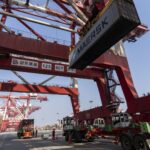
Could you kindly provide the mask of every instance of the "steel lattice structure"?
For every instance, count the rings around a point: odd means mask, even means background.
[[[3,132],[10,128],[14,128],[16,130],[18,126],[20,121],[24,119],[26,119],[34,112],[42,108],[37,106],[32,106],[31,101],[32,100],[39,100],[40,102],[49,100],[46,98],[48,97],[37,95],[30,94],[26,96],[18,96],[6,95],[2,95],[1,94],[0,99],[3,100],[5,104],[0,107],[0,109],[3,113],[3,117],[1,127],[1,132]],[[23,101],[23,103],[19,103],[22,101]]]
[[[0,14],[2,15],[1,20],[1,31],[7,31],[8,33],[4,32],[0,32],[0,56],[1,60],[0,64],[0,68],[12,70],[17,71],[32,72],[57,75],[63,76],[93,79],[97,84],[99,92],[101,97],[102,103],[102,117],[106,116],[110,113],[107,108],[111,103],[112,99],[108,99],[108,92],[110,92],[110,88],[108,88],[108,83],[105,73],[106,69],[112,69],[116,72],[126,100],[127,101],[128,111],[130,113],[134,113],[141,109],[139,99],[143,99],[142,104],[143,105],[142,109],[143,113],[149,111],[147,97],[143,98],[139,98],[134,86],[131,75],[126,56],[121,42],[117,43],[114,48],[110,50],[105,53],[100,57],[93,62],[89,67],[82,71],[78,70],[70,70],[68,67],[69,54],[72,48],[74,47],[78,40],[78,33],[85,25],[91,18],[93,13],[91,7],[92,5],[89,0],[48,0],[42,1],[38,0],[34,1],[30,0],[1,0],[0,6],[1,6]],[[46,26],[48,31],[48,27],[61,30],[67,32],[70,38],[70,43],[66,45],[56,40],[48,41],[32,26],[27,22],[30,22],[44,26]],[[33,39],[25,37],[22,33],[16,33],[14,29],[9,28],[6,21],[8,17],[13,18],[14,22],[20,22],[22,26],[28,29],[36,38]],[[140,25],[125,37],[121,40],[125,41],[134,42],[145,33],[149,30],[146,25]],[[107,0],[102,5],[98,6],[100,9],[107,5]],[[16,89],[12,87],[11,91],[15,91]],[[73,101],[73,105],[75,102],[77,105],[77,101]],[[6,88],[5,88],[5,90],[11,90]],[[136,104],[138,107],[134,107]],[[22,91],[26,89],[22,89]]]

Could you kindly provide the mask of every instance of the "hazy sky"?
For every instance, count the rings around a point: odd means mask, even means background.
[[[141,38],[135,43],[125,43],[126,53],[134,82],[139,95],[141,95],[144,93],[150,92],[150,32],[149,32]],[[47,101],[49,102],[38,103],[33,102],[33,104],[41,106],[42,108],[41,110],[32,114],[31,117],[36,119],[35,120],[36,124],[40,125],[53,123],[64,116],[72,114],[72,109],[70,100],[68,96],[54,95],[47,95],[49,100]],[[90,109],[88,108],[98,106],[101,104],[99,94],[97,88],[95,84],[92,80],[85,80],[79,79],[78,81],[79,85],[80,99],[81,110]],[[150,26],[150,17],[149,19],[150,9],[149,11],[150,1],[148,0],[135,0],[135,3],[140,17],[142,22],[147,25]],[[49,28],[45,28],[31,23],[32,26],[41,33],[50,37],[60,37],[61,39],[70,40],[68,34],[63,32],[63,33],[58,30],[53,30]],[[50,76],[42,75],[40,75],[24,73],[22,75],[31,82],[37,82],[41,81],[45,79]],[[66,86],[70,84],[70,78],[62,77],[57,77],[55,78],[48,83],[51,84],[57,84],[64,85]],[[11,73],[13,72],[0,70],[1,76],[0,75],[0,80],[8,80],[12,79],[16,81],[21,81],[16,77]],[[12,19],[9,19],[6,24],[12,27],[24,30],[26,29],[23,27],[18,23]],[[94,100],[92,104],[89,103],[90,100]]]

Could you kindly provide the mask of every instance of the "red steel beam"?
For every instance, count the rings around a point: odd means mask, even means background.
[[[32,93],[30,92],[35,93],[51,94],[64,95],[68,95],[71,99],[72,106],[74,114],[75,116],[79,111],[79,102],[78,97],[79,93],[78,92],[78,88],[69,88],[65,87],[49,86],[44,86],[28,84],[18,84],[14,82],[6,83],[2,82],[4,83],[0,83],[0,91],[6,92],[10,91],[8,92],[15,92]],[[28,96],[21,96],[18,98],[22,99],[26,99],[31,97],[30,96],[26,97]],[[6,96],[5,98],[10,98]],[[4,98],[4,96],[1,97]]]
[[[91,109],[80,112],[75,115],[75,118],[79,119],[79,121],[86,120],[94,120],[96,118],[102,118],[107,116],[108,114],[103,111],[103,107],[97,107],[92,109]]]
[[[36,57],[43,58],[47,58],[55,60],[59,61],[58,60],[67,62],[68,61],[69,51],[69,47],[67,46],[61,45],[56,43],[41,41],[33,39],[20,36],[16,35],[9,34],[4,32],[0,32],[0,53],[10,53],[21,54]]]
[[[10,8],[13,9],[15,11],[27,14],[33,16],[37,17],[48,20],[48,21],[52,21],[56,22],[67,25],[71,25],[70,24],[69,22],[64,22],[51,18],[40,15],[39,15],[29,12],[21,10],[22,9]]]
[[[39,9],[41,10],[38,9],[39,11],[47,14],[50,15],[60,18],[63,18],[67,20],[75,21],[75,19],[69,14],[61,13],[51,9],[48,8],[44,10]],[[31,6],[27,6],[25,7],[31,9],[29,7]],[[0,0],[1,1],[3,2],[3,0]],[[34,8],[33,9],[34,11]]]
[[[39,39],[43,41],[46,41],[46,39],[41,36],[38,32],[34,30],[26,23],[22,20],[18,18],[17,20],[21,23],[28,29],[36,36],[37,36],[37,39]]]
[[[72,96],[73,95],[77,96],[78,94],[78,89],[76,88],[59,87],[55,86],[45,86],[30,84],[20,84],[13,82],[1,82],[0,85],[0,91],[9,92],[16,92],[31,93],[31,92],[34,93],[52,94],[63,95],[68,95]],[[27,96],[21,96],[23,97],[19,97],[22,99],[27,99]],[[30,90],[29,88],[30,86]]]
[[[7,58],[0,61],[0,68],[3,69],[18,71],[29,72],[33,73],[48,74],[62,76],[74,77],[83,78],[91,79],[96,78],[101,76],[101,70],[97,68],[88,68],[83,71],[77,70],[68,70],[68,66],[67,64],[63,64],[59,63],[51,62],[36,60],[29,59],[25,58],[21,58],[15,57],[10,56],[7,60]]]
[[[139,120],[148,121],[149,121],[150,117],[149,112],[150,114],[150,107],[149,109],[150,103],[150,95],[147,95],[147,96],[136,98],[134,98],[134,104],[133,108],[135,108],[135,109],[128,111],[127,109],[127,112],[132,114],[140,113],[142,114],[138,117],[142,118]],[[102,106],[103,107],[98,107],[88,110],[83,111],[76,114],[75,117],[79,119],[80,120],[90,120],[88,119],[94,120],[96,118],[103,118],[110,115],[110,113],[106,108]],[[134,115],[133,115],[134,119],[137,119],[138,116],[136,114],[135,118]]]
[[[7,17],[6,15],[2,15],[1,20],[1,21],[4,25],[6,23]],[[4,11],[8,11],[8,8],[3,8]],[[4,30],[3,29],[2,25],[1,27],[0,25],[0,31]],[[6,2],[6,4],[7,4],[7,3]]]
[[[68,62],[69,54],[69,46],[61,45],[57,43],[48,42],[40,41],[32,39],[19,36],[15,35],[11,35],[7,33],[3,32],[0,32],[0,53],[13,53],[20,54],[37,57],[42,58],[46,58],[55,60],[60,61]],[[116,57],[118,59],[123,59],[119,56],[115,56],[111,54],[108,53],[110,52],[107,52],[102,55],[102,56],[95,60],[93,64],[91,65],[95,65],[99,66],[101,63],[105,65],[103,62],[103,59],[108,65],[117,66],[115,65],[120,66],[120,65],[116,60],[115,62]],[[113,57],[113,60],[107,58]]]
[[[1,100],[2,99],[4,99],[9,100],[7,99],[12,100],[34,100],[47,101],[48,100],[46,96],[38,96],[40,97],[36,96],[38,97],[28,95],[26,96],[18,96],[4,95],[0,95]],[[6,86],[4,84],[5,84],[4,82],[2,83],[4,86],[5,88],[7,85],[8,84],[6,81]],[[9,83],[10,85],[11,87],[13,83]],[[9,91],[11,90],[9,89],[8,89]]]
[[[136,111],[135,112],[145,113],[146,112],[150,113],[150,95],[146,95],[148,96],[141,97],[136,99],[134,107],[135,107]]]
[[[0,35],[0,41],[1,39],[0,46],[1,47],[0,51],[4,53],[4,52],[8,53],[19,53],[23,54],[30,55],[30,54],[36,56],[50,58],[56,60],[58,60],[68,62],[69,54],[69,47],[54,43],[50,43],[28,39],[28,38],[19,37],[14,35],[10,35],[6,33],[1,32]],[[125,97],[127,101],[129,111],[134,111],[134,103],[130,104],[134,99],[138,97],[136,90],[135,90],[130,71],[126,57],[121,57],[123,56],[116,55],[110,51],[108,51],[105,53],[95,61],[92,65],[94,65],[98,67],[108,68],[112,68],[116,70],[118,77],[124,93]],[[7,42],[10,41],[9,43]],[[50,49],[48,48],[51,47]],[[5,64],[4,62],[3,65]]]
[[[6,33],[1,32],[0,34],[0,38],[1,42],[0,43],[0,47],[3,47],[0,51],[9,53],[11,52],[27,54],[34,54],[34,56],[46,57],[58,60],[64,61],[68,61],[69,53],[69,47],[58,44],[53,43],[49,43],[41,41],[32,40],[27,38],[19,37],[14,35],[10,35]],[[110,68],[116,69],[124,94],[128,102],[130,103],[130,99],[134,99],[131,97],[137,97],[137,94],[135,89],[134,86],[131,75],[127,60],[127,59],[128,58],[117,55],[116,55],[110,51],[108,51],[105,53],[95,61],[92,65],[96,65],[97,67]],[[3,69],[6,68],[5,63],[7,63],[7,61],[5,61],[1,66]],[[129,104],[131,108],[132,108],[132,105]],[[6,46],[9,50],[7,51]],[[13,38],[13,42],[12,40]]]
[[[7,33],[3,32],[0,32],[0,53],[10,53],[21,54],[25,55],[30,56],[41,58],[46,58],[59,61],[68,62],[69,54],[69,46],[67,46],[56,43],[41,41],[24,37],[23,37],[16,35],[11,35]],[[124,62],[124,58],[126,61],[126,58],[118,55],[113,54],[109,51],[108,51],[105,53],[97,59],[90,65],[95,66],[103,65],[104,67],[108,66],[112,66],[112,67],[116,66],[120,66]]]
[[[71,12],[67,7],[66,8],[62,2],[59,1],[61,0],[53,0],[56,4],[62,8],[66,13],[71,14],[74,12]]]
[[[2,15],[1,20],[2,23],[5,24],[7,17],[6,15]],[[1,27],[0,25],[0,31],[4,30],[3,29],[2,25]]]
[[[21,20],[22,19],[17,18],[17,20],[21,23],[35,35],[37,36],[37,38],[43,41],[46,41],[46,39],[44,39],[41,35],[31,28],[28,24]],[[6,17],[8,16],[4,15],[3,15],[1,20],[2,20],[4,24],[6,21]],[[13,12],[7,8],[6,8],[2,10],[5,10],[3,11],[9,12],[13,14]],[[0,30],[1,32],[1,28]]]

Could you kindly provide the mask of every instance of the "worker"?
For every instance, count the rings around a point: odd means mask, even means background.
[[[31,0],[26,0],[26,1],[25,5],[28,6],[29,6],[29,1]]]
[[[52,133],[52,140],[55,140],[55,128],[53,128]]]
[[[35,131],[33,129],[32,134],[33,138],[35,135]]]
[[[35,133],[35,137],[37,137],[38,131],[36,128]]]

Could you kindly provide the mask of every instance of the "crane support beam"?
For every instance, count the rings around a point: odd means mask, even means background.
[[[24,7],[35,10],[36,11],[37,11],[50,15],[57,17],[62,18],[73,21],[75,21],[75,19],[70,15],[65,14],[58,12],[54,11],[54,10],[39,6],[35,5],[34,5],[30,3],[27,5],[25,4],[27,3],[19,0],[11,0],[10,3],[11,5],[15,5],[19,6]],[[7,1],[5,0],[0,0],[0,1],[4,2],[2,1]],[[78,23],[80,23],[79,21]]]
[[[0,21],[0,26],[4,28],[8,33],[12,33],[12,32],[5,24]]]
[[[10,100],[11,100],[12,103],[14,99],[14,101],[19,100],[26,100],[28,102],[31,100],[37,100],[35,101],[39,100],[40,102],[44,101],[48,101],[48,98],[46,96],[42,96],[38,95],[32,96],[30,94],[26,96],[18,96],[4,95],[0,95],[0,99],[6,100],[5,99],[7,100],[5,101]],[[14,84],[12,83],[6,82],[6,84],[9,83],[10,85]],[[4,82],[3,83],[5,84]],[[15,107],[15,104],[14,105]]]
[[[37,36],[37,38],[43,41],[46,41],[46,39],[44,38],[37,32],[33,29],[26,23],[20,19],[16,19],[21,23],[28,29],[35,35]]]
[[[68,62],[69,54],[69,46],[67,46],[56,43],[41,41],[33,39],[20,36],[11,34],[4,32],[0,32],[0,53],[5,53],[9,54],[11,53],[23,55],[36,57],[41,58],[45,58],[54,60],[59,61]],[[120,57],[119,55],[111,54],[110,55],[110,51],[109,51],[107,52],[106,52],[100,57],[94,61],[91,65],[92,66],[99,66],[99,64],[104,64],[103,61],[103,60],[107,61],[110,65],[114,66],[119,65],[119,67],[122,60],[127,58]],[[113,59],[107,59],[108,57]],[[118,61],[115,60],[117,59]]]
[[[42,25],[49,27],[50,27],[62,30],[69,32],[73,32],[76,33],[76,31],[65,27],[52,24],[38,20],[26,17],[22,16],[21,16],[7,12],[3,11],[0,11],[0,14],[9,16],[10,17],[24,20],[30,22],[31,22]]]
[[[29,84],[30,83],[17,72],[16,71],[12,71],[17,77],[21,79],[21,82],[22,80],[25,84]]]
[[[57,76],[52,75],[54,76],[51,76],[47,79],[43,81],[40,83],[39,84],[39,85],[43,85],[49,81],[56,77]]]
[[[59,1],[61,0],[54,0],[56,4],[60,6],[66,13],[71,15],[76,21],[76,22],[80,22],[80,23],[83,27],[85,24],[85,22],[80,19],[80,18],[76,16],[77,15],[72,12]]]
[[[81,11],[79,7],[75,4],[73,0],[67,0],[68,2],[73,8],[77,13],[80,18],[86,23],[88,20],[87,16],[82,12],[84,11]]]
[[[150,106],[149,108],[150,104],[150,95],[146,95],[148,96],[141,97],[136,99],[135,106],[136,109],[135,112],[146,113],[150,113]]]
[[[97,68],[88,68],[83,71],[78,70],[74,69],[74,70],[68,68],[69,65],[56,62],[49,62],[42,60],[44,61],[30,59],[17,57],[11,56],[8,57],[10,58],[3,59],[5,58],[1,59],[0,64],[0,69],[10,70],[19,71],[27,72],[32,73],[44,74],[60,76],[64,76],[73,77],[82,78],[91,79],[96,78],[101,76],[101,69]]]
[[[8,92],[14,92],[31,93],[31,92],[34,93],[51,94],[64,95],[68,95],[71,99],[72,106],[74,114],[75,116],[79,111],[79,101],[78,97],[79,93],[78,92],[78,88],[63,87],[53,86],[44,86],[28,84],[18,84],[14,82],[5,82],[7,83],[2,82],[1,84],[0,82],[0,91],[6,92],[10,91]],[[25,99],[26,100],[27,98],[32,99],[32,98],[29,94],[28,96],[25,96],[15,97],[15,99],[23,99],[21,100]],[[9,96],[0,96],[1,99],[1,97],[3,98],[7,98],[8,100]],[[47,101],[47,97],[46,99],[42,99],[42,101]],[[37,97],[38,100],[41,100],[40,97]],[[36,97],[32,97],[34,98]]]
[[[77,96],[78,94],[78,89],[76,88],[63,87],[53,86],[43,86],[31,84],[20,84],[13,82],[1,82],[0,85],[0,91],[7,92],[13,92],[30,93],[36,93],[49,94],[66,95],[75,96],[73,95]],[[27,96],[21,96],[23,97],[19,97],[19,99],[27,99]],[[30,88],[30,89],[28,88],[29,86]]]
[[[109,113],[107,109],[106,111],[106,108],[102,107],[98,107],[88,110],[86,110],[76,114],[75,117],[76,118],[80,120],[94,120],[96,118],[103,118],[110,115],[110,111]]]
[[[31,39],[9,34],[8,33],[0,32],[0,53],[13,53],[27,55],[37,57],[53,59],[54,60],[68,62],[69,54],[69,47],[67,46],[62,45],[54,43],[47,42],[34,40]],[[129,103],[131,98],[129,97],[137,97],[137,93],[134,87],[134,86],[131,75],[127,60],[127,58],[115,54],[111,51],[109,50],[96,60],[95,61],[91,66],[93,66],[105,68],[110,68],[115,69],[118,75],[120,83],[125,94],[124,94]],[[3,69],[11,69],[13,70],[18,68],[23,71],[24,71],[26,66],[21,66],[23,67],[12,65],[11,61],[13,61],[10,59],[6,60],[0,61],[0,68]],[[66,75],[66,72],[58,71],[59,74],[64,76],[69,75],[73,77],[76,77],[78,76],[72,73],[67,73]],[[32,68],[28,67],[29,72],[35,72],[40,71],[37,69],[37,65],[36,67],[32,67]],[[40,73],[47,71],[46,72],[52,73],[54,75],[59,75],[57,74],[56,74],[56,70],[51,71],[44,69]],[[85,76],[86,75],[82,76],[81,75],[77,77],[85,77]],[[83,73],[86,69],[84,70],[79,73]],[[88,77],[91,74],[87,74]],[[75,70],[77,71],[76,73],[80,70]],[[100,72],[99,70],[99,74],[100,76]],[[128,105],[132,107],[130,104]],[[66,68],[68,67],[67,65]]]
[[[61,45],[57,43],[56,43],[41,41],[29,38],[24,37],[11,34],[4,32],[0,32],[0,53],[10,53],[21,54],[36,57],[43,58],[47,58],[59,61],[63,61],[68,62],[69,52],[69,46]]]
[[[83,111],[77,114],[76,115],[75,117],[80,120],[87,120],[92,119],[94,120],[96,118],[103,118],[110,115],[110,113],[106,108],[102,106],[103,107],[98,107],[88,110]],[[136,98],[134,98],[134,103],[135,101],[133,108],[136,108],[134,109],[129,111],[127,110],[128,113],[132,113],[132,114],[137,113],[146,114],[147,112],[147,117],[143,119],[147,119],[146,120],[149,118],[149,114],[150,110],[149,112],[150,108],[149,110],[150,102],[150,95],[147,95],[147,96]]]

